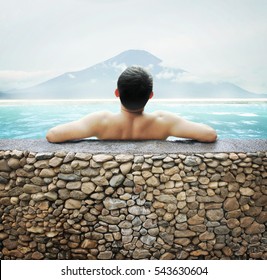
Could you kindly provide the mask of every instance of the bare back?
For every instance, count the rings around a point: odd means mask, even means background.
[[[47,140],[50,142],[62,142],[66,141],[92,137],[96,137],[102,140],[163,140],[170,136],[193,139],[204,142],[214,142],[217,136],[215,131],[209,126],[202,124],[188,121],[174,114],[166,112],[155,112],[150,114],[146,114],[142,111],[136,113],[123,110],[118,114],[114,114],[110,112],[97,112],[89,115],[77,121],[57,126],[49,130],[47,134]]]
[[[118,114],[106,113],[101,121],[101,125],[99,127],[99,131],[98,138],[105,140],[109,139],[126,140],[158,139],[162,140],[168,138],[166,126],[164,126],[164,120],[160,113],[146,114],[139,114],[133,117],[125,116],[122,114]]]

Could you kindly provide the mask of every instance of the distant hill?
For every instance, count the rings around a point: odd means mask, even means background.
[[[146,68],[153,75],[154,81],[154,92],[155,98],[258,98],[267,96],[267,95],[260,95],[249,92],[233,84],[225,82],[218,83],[206,82],[200,82],[194,79],[192,75],[186,71],[182,69],[166,67],[162,66],[162,61],[158,58],[146,51],[140,50],[128,50],[110,59],[80,71],[73,72],[69,72],[32,87],[24,89],[10,91],[7,95],[11,98],[24,99],[77,99],[82,98],[89,99],[114,98],[113,93],[116,87],[117,79],[120,74],[127,66],[138,65]],[[0,99],[4,97],[0,93]]]
[[[10,98],[10,94],[5,93],[1,92],[0,93],[0,99],[9,99]]]

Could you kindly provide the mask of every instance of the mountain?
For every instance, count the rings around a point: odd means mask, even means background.
[[[201,82],[195,77],[183,69],[176,68],[164,67],[160,59],[146,51],[142,50],[128,50],[110,59],[80,71],[72,72],[68,72],[45,82],[30,88],[17,90],[9,92],[10,98],[27,99],[77,99],[81,98],[90,99],[113,98],[113,93],[116,88],[117,79],[121,72],[128,66],[137,65],[144,67],[153,75],[154,81],[154,92],[155,98],[257,98],[261,96],[247,91],[233,84],[225,82],[218,83],[206,82]]]
[[[0,92],[0,99],[9,99],[10,95],[6,93]]]

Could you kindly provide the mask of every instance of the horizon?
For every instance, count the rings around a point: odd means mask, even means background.
[[[0,92],[16,88],[25,88],[38,84],[67,72],[78,71],[93,66],[130,49],[146,50],[162,60],[165,66],[184,69],[201,80],[217,81],[226,81],[252,92],[259,93],[267,93],[267,57],[266,53],[267,43],[266,33],[267,29],[267,2],[262,0],[256,0],[252,2],[245,0],[230,1],[204,0],[199,4],[178,0],[154,1],[128,0],[124,1],[116,0],[111,3],[106,1],[58,0],[54,1],[38,0],[10,0],[2,5],[0,19],[3,23],[0,27],[0,37],[2,43],[0,47]]]
[[[204,103],[208,104],[221,103],[228,103],[239,104],[246,103],[244,104],[252,103],[256,103],[258,102],[263,103],[267,103],[267,98],[222,98],[218,99],[214,98],[156,98],[152,97],[147,104],[151,103],[164,102],[190,103],[195,102],[200,104]],[[0,99],[0,105],[2,105],[6,103],[40,103],[65,102],[67,103],[74,102],[98,103],[111,102],[120,104],[120,100],[116,98],[112,99],[113,98],[97,99],[86,99],[80,98],[82,99]]]

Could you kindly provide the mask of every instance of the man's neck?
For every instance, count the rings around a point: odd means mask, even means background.
[[[126,108],[122,105],[121,106],[121,113],[126,116],[131,117],[135,117],[143,114],[144,110],[144,108],[136,110],[130,110]]]

